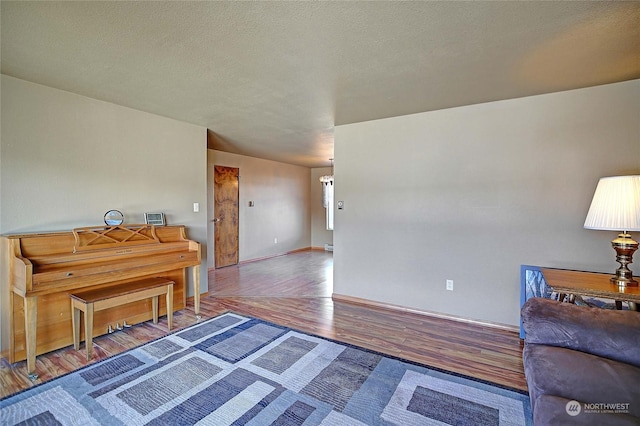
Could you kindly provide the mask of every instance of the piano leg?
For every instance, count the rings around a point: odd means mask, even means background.
[[[171,330],[172,326],[173,312],[173,284],[169,284],[167,288],[166,298],[167,314],[167,318],[168,330]]]
[[[158,305],[159,301],[158,300],[159,296],[154,296],[150,299],[152,299],[152,311],[153,323],[156,324],[158,323]],[[169,310],[169,308],[167,308],[167,313]]]
[[[194,286],[194,310],[196,315],[200,315],[200,265],[192,266],[192,270]]]
[[[25,341],[26,347],[27,369],[29,376],[33,381],[38,377],[35,373],[36,347],[37,304],[37,296],[28,296],[23,298],[24,302],[25,322]]]
[[[92,340],[93,336],[93,325],[94,307],[94,303],[86,303],[86,311],[84,312],[85,334],[86,357],[87,361],[90,361],[92,357],[92,348],[93,344]]]
[[[73,337],[74,350],[79,350],[80,338],[80,310],[75,307],[74,299],[72,297],[71,300],[72,321]]]

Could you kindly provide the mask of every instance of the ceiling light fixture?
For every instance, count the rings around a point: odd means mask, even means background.
[[[328,208],[330,203],[333,198],[333,185],[334,181],[333,170],[333,158],[330,158],[331,164],[331,174],[322,176],[319,179],[322,185],[322,205],[324,208]]]
[[[329,175],[325,175],[320,177],[319,180],[324,184],[329,184],[329,183],[333,185],[334,180],[333,171],[333,158],[328,159],[331,161],[331,174]]]

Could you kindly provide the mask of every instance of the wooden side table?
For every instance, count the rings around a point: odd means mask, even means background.
[[[598,273],[548,268],[541,268],[542,273],[547,284],[556,292],[562,294],[568,294],[592,297],[601,297],[615,300],[617,309],[621,309],[623,301],[629,302],[630,309],[637,310],[640,305],[640,287],[620,287],[610,282],[611,274]]]

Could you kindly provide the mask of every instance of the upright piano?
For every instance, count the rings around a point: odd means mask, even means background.
[[[192,268],[194,288],[194,311],[199,315],[201,246],[198,242],[187,239],[184,226],[156,226],[144,224],[76,228],[72,231],[5,236],[9,282],[10,326],[10,348],[9,361],[12,363],[26,359],[29,373],[34,373],[37,355],[73,344],[70,296],[75,290],[120,285],[142,278],[161,277],[174,281],[173,312],[186,307],[187,269]],[[151,300],[141,300],[94,313],[94,336],[105,334],[109,326],[125,321],[131,325],[152,319]],[[166,314],[167,307],[161,302],[160,315]]]

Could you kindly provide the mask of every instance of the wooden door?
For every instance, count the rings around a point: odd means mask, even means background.
[[[239,257],[239,228],[238,224],[239,200],[239,169],[235,168],[216,165],[214,175],[214,224],[215,268],[219,268],[237,264]]]

